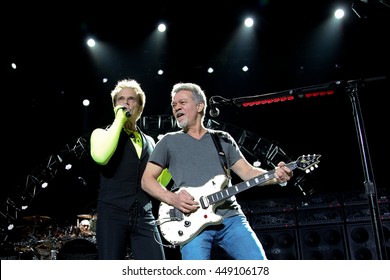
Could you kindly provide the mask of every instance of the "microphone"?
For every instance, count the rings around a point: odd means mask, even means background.
[[[127,118],[131,117],[131,112],[125,107],[120,108],[123,110],[125,110],[125,114]]]
[[[211,117],[215,117],[219,116],[220,111],[216,106],[214,101],[212,100],[211,99],[209,103],[210,105],[210,109],[209,113]]]

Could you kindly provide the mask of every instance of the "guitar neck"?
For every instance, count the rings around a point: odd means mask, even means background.
[[[207,196],[207,201],[208,199],[209,204],[215,204],[222,201],[227,199],[239,193],[249,189],[255,186],[260,185],[266,182],[275,178],[275,169],[255,177],[246,181],[241,182],[235,185],[225,188],[220,191],[211,194]],[[285,165],[291,170],[294,170],[297,166],[296,162],[291,162]]]

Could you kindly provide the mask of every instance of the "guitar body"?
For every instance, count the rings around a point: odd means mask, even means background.
[[[188,214],[183,213],[174,207],[162,202],[160,204],[157,223],[159,226],[162,236],[169,242],[174,245],[181,245],[191,240],[201,231],[208,226],[222,223],[223,218],[215,213],[215,209],[230,197],[255,186],[261,185],[268,181],[273,179],[275,170],[272,170],[246,181],[227,187],[229,180],[225,175],[218,175],[208,181],[205,185],[197,187],[182,187],[177,192],[185,190],[193,196],[200,206],[196,211]],[[320,155],[313,154],[300,156],[296,161],[291,162],[286,165],[291,171],[297,168],[308,172],[316,167],[319,162]]]
[[[196,211],[188,214],[184,214],[172,206],[171,206],[161,201],[158,214],[158,220],[161,233],[166,240],[172,244],[177,245],[183,244],[189,241],[207,226],[222,223],[223,218],[215,213],[215,210],[217,206],[223,203],[223,201],[215,204],[210,204],[205,200],[205,196],[220,191],[227,185],[228,179],[223,175],[217,175],[206,183],[206,184],[200,187],[182,187],[177,192],[185,190],[191,194],[202,206]]]

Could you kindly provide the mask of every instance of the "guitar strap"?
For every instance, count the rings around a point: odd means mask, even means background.
[[[228,160],[224,152],[221,144],[220,139],[217,132],[210,132],[211,135],[217,150],[220,160],[222,166],[228,179],[230,180],[231,178],[230,170]]]

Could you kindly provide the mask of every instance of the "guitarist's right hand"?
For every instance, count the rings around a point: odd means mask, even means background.
[[[185,190],[180,190],[179,192],[175,193],[173,193],[173,200],[171,204],[182,212],[186,214],[193,212],[194,212],[199,208],[199,204],[192,195]]]

